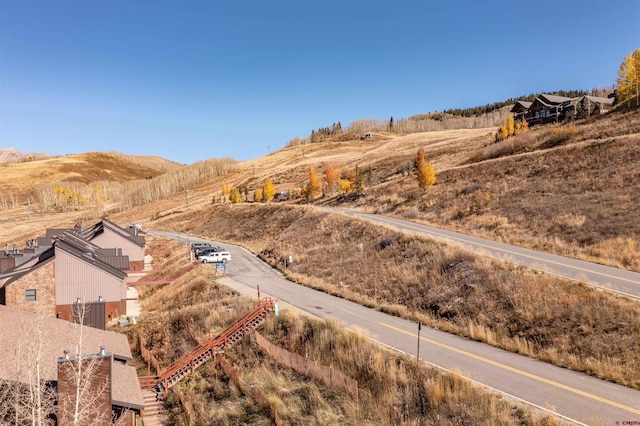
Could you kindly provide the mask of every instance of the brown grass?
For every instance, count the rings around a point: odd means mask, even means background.
[[[304,208],[265,206],[212,206],[202,212],[203,216],[177,215],[162,221],[162,227],[233,242],[241,242],[276,267],[282,268],[283,260],[293,254],[295,261],[285,273],[300,283],[411,319],[418,319],[435,327],[487,342],[491,344],[640,389],[640,357],[634,345],[640,335],[640,309],[637,302],[599,291],[584,285],[540,274],[496,261],[481,258],[441,243],[387,230],[362,221]],[[573,223],[576,218],[564,218]]]
[[[506,145],[491,147],[484,136],[496,129],[461,130],[407,135],[379,135],[374,142],[332,141],[286,148],[261,158],[238,164],[234,170],[189,190],[189,205],[182,193],[122,211],[107,201],[103,209],[91,208],[74,212],[46,214],[22,204],[0,211],[0,241],[21,244],[24,239],[42,235],[47,227],[71,226],[80,217],[88,223],[111,211],[109,218],[121,224],[132,223],[172,227],[199,235],[239,242],[273,262],[293,253],[303,259],[291,272],[294,279],[355,300],[457,332],[637,387],[638,360],[630,342],[638,337],[637,303],[593,291],[586,287],[495,264],[403,235],[394,235],[323,215],[312,215],[293,209],[211,206],[212,198],[219,197],[222,183],[252,191],[270,177],[279,191],[297,190],[308,176],[308,165],[314,165],[320,173],[330,164],[347,172],[358,169],[372,171],[364,192],[358,196],[322,198],[315,203],[384,213],[513,244],[640,271],[640,208],[638,194],[640,162],[640,111],[611,113],[562,126],[535,128]],[[410,169],[418,148],[424,146],[427,159],[435,165],[438,182],[427,192],[420,191]],[[354,264],[370,258],[384,262],[386,275],[383,279],[379,269],[371,267],[365,284],[350,274]],[[38,169],[24,169],[11,179],[20,181],[24,192],[39,179],[64,180],[65,174],[42,178]],[[333,270],[316,261],[318,255],[332,249],[341,255],[338,269]],[[174,327],[190,328],[190,313],[185,311]],[[520,293],[519,286],[538,297],[533,303]],[[157,300],[154,309],[163,310],[163,302]],[[154,212],[163,219],[152,223]],[[407,298],[406,292],[419,296],[414,300]],[[185,269],[194,279],[198,272]],[[3,187],[2,196],[14,190]],[[0,175],[9,177],[3,165]],[[192,309],[208,310],[207,304]],[[307,203],[301,198],[289,203]],[[310,238],[304,233],[317,229]],[[213,298],[218,290],[209,288]],[[194,330],[195,341],[201,336]]]
[[[552,417],[539,414],[520,404],[478,388],[453,373],[445,373],[423,366],[418,369],[415,360],[387,351],[372,343],[363,335],[348,331],[334,321],[313,321],[287,310],[281,310],[278,317],[270,316],[262,327],[262,333],[279,346],[325,365],[331,365],[359,382],[359,401],[355,402],[349,394],[322,384],[282,366],[267,357],[251,339],[245,339],[225,355],[230,368],[221,368],[216,362],[209,362],[175,386],[166,401],[173,424],[272,424],[274,407],[283,424],[337,425],[342,424],[388,425],[451,424],[558,424]],[[179,277],[169,285],[158,287],[140,287],[145,313],[138,324],[129,326],[129,334],[142,333],[164,367],[211,334],[215,334],[247,308],[251,301],[216,283],[210,272],[211,268],[202,268]],[[156,256],[154,263],[172,276],[184,269],[185,259],[177,243],[167,242],[162,252],[172,251],[176,253],[162,258]],[[147,374],[140,362],[140,374]]]

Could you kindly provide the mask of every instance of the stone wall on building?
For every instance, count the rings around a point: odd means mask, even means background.
[[[55,296],[55,273],[53,261],[49,261],[14,281],[6,285],[5,301],[6,305],[12,307],[32,312],[44,312],[46,315],[55,316],[56,297]],[[35,290],[35,300],[27,300],[27,290]]]

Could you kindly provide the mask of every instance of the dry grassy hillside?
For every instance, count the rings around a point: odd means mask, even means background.
[[[103,181],[125,181],[150,178],[158,176],[170,169],[175,168],[175,163],[155,157],[144,157],[137,159],[133,156],[124,156],[120,154],[112,153],[92,152],[45,159],[21,163],[0,164],[0,193],[5,194],[14,193],[22,204],[27,195],[40,187],[54,183],[75,183],[88,184]]]
[[[243,340],[215,361],[208,362],[174,386],[166,402],[172,424],[182,425],[203,424],[249,424],[254,425],[289,424],[329,425],[352,424],[364,425],[481,424],[526,425],[561,425],[549,414],[542,414],[518,402],[477,387],[451,373],[446,373],[424,365],[418,366],[412,358],[381,348],[363,336],[347,330],[335,322],[310,320],[284,308],[278,316],[270,315],[259,332],[289,358],[299,357],[315,368],[331,366],[331,376],[343,375],[357,382],[357,402],[352,392],[338,386],[332,386],[315,375],[283,365],[257,344],[255,336]],[[140,341],[152,349],[162,368],[231,323],[254,302],[217,283],[214,269],[198,263],[185,263],[187,249],[181,244],[151,237],[148,248],[161,277],[172,281],[165,286],[139,286],[144,314],[139,324],[127,326],[135,354],[139,354]],[[137,358],[140,376],[148,374],[147,365]],[[151,275],[141,281],[159,278]]]
[[[364,193],[341,197],[337,187],[324,188],[325,195],[311,203],[380,212],[488,238],[640,271],[639,216],[638,182],[640,133],[640,111],[625,112],[620,112],[558,126],[551,125],[538,128],[500,143],[490,143],[488,137],[495,129],[452,130],[405,135],[374,133],[374,141],[340,137],[319,143],[288,147],[257,159],[235,164],[231,170],[198,185],[190,186],[187,201],[184,192],[118,214],[126,221],[147,222],[155,215],[164,215],[176,209],[195,210],[221,200],[223,183],[247,192],[250,202],[256,189],[261,188],[267,178],[273,180],[277,191],[289,191],[296,196],[308,180],[310,165],[321,175],[330,165],[346,178],[357,170],[364,175]],[[424,147],[427,161],[434,164],[438,182],[426,192],[420,191],[411,169],[419,147]],[[0,213],[0,223],[20,222],[26,227],[15,232],[0,232],[0,239],[20,239],[28,233],[28,220],[42,220],[43,216],[27,218],[24,203],[19,209]],[[114,214],[119,210],[114,204],[111,209],[75,211],[76,215],[92,221],[99,214]],[[18,177],[34,174],[36,184],[42,171],[24,168],[7,179],[3,169],[3,181],[26,181]],[[308,203],[304,197],[298,197],[288,203]],[[62,222],[60,216],[54,217],[53,222]],[[147,174],[142,167],[138,176]],[[81,179],[91,180],[88,174]],[[153,179],[145,185],[153,186]]]
[[[490,143],[488,137],[495,129],[457,130],[406,135],[375,133],[373,141],[343,138],[287,148],[229,168],[202,183],[189,187],[188,199],[183,192],[124,210],[115,205],[101,212],[93,208],[51,213],[27,211],[24,205],[0,211],[0,242],[18,242],[42,234],[47,226],[71,226],[78,217],[91,224],[101,213],[120,224],[135,222],[151,228],[179,230],[200,236],[242,244],[278,268],[283,257],[295,252],[297,261],[287,272],[292,280],[472,338],[640,389],[640,358],[635,344],[640,336],[638,302],[479,257],[433,241],[400,235],[355,220],[316,211],[313,206],[329,205],[382,213],[517,244],[640,270],[640,200],[637,196],[640,167],[640,112],[620,112],[564,125],[542,127],[499,143]],[[223,398],[231,409],[217,417],[238,420],[233,413],[241,412],[264,417],[267,406],[248,402],[243,390],[228,392],[210,377],[191,382],[182,390],[186,400],[173,401],[176,419],[199,412],[208,417],[206,398],[202,405],[189,405],[190,397],[199,394]],[[162,318],[174,315],[162,307],[171,305],[200,324],[205,317],[196,315],[199,308],[209,313],[207,306],[173,306],[176,294],[206,299],[212,290],[226,301],[227,289],[205,287],[187,268],[169,278],[185,290],[145,295]],[[335,403],[339,410],[321,411],[332,419],[360,419],[345,402],[321,391],[276,377],[265,388],[273,390],[272,382],[292,384],[280,387],[314,395],[315,406],[288,413],[295,421],[310,422],[314,413]],[[340,194],[337,187],[324,187],[324,196],[310,201],[299,194],[309,178],[310,165],[321,175],[331,165],[345,178],[361,173],[365,185],[360,193]],[[420,191],[412,168],[418,148],[424,148],[427,160],[435,165],[438,182],[427,191]],[[268,178],[274,181],[277,191],[291,192],[292,200],[267,204],[253,202],[253,192]],[[265,369],[263,361],[247,359],[252,350],[244,346],[235,365],[249,364],[248,382]],[[248,193],[247,201],[239,205],[221,201],[223,183]],[[327,268],[317,262],[318,250],[339,253],[340,267]],[[165,340],[178,345],[168,347],[167,362],[195,342]],[[287,342],[275,326],[271,338]],[[212,370],[211,374],[227,382],[231,378]],[[278,398],[300,400],[294,395],[274,394]],[[162,181],[156,178],[144,181],[147,187]],[[379,274],[384,261],[386,275]],[[256,405],[261,414],[248,409]],[[162,320],[150,328],[161,328]],[[87,167],[85,179],[92,179]]]

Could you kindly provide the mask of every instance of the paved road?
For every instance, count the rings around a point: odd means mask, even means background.
[[[640,298],[640,273],[633,272],[527,249],[453,232],[375,214],[346,210],[327,208],[326,210],[366,219],[376,223],[402,230],[437,238],[460,244],[476,252],[497,258],[510,260],[516,264],[529,267],[559,276],[587,283],[591,285],[610,290],[636,298]]]
[[[578,423],[600,425],[640,421],[640,392],[632,389],[593,378],[584,374],[557,367],[484,344],[424,327],[420,333],[420,359],[447,370],[454,370],[462,376]],[[222,246],[232,253],[232,261],[227,264],[229,277],[222,280],[223,284],[256,298],[258,285],[262,294],[277,298],[283,306],[289,305],[316,317],[336,319],[350,328],[364,330],[373,340],[416,357],[418,333],[416,324],[294,283],[243,248],[223,243],[211,242]],[[186,242],[200,241],[204,240],[173,233],[150,231],[156,234]]]

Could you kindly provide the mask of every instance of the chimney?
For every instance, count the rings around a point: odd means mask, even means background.
[[[107,355],[106,354],[105,347],[104,345],[101,345],[99,350],[98,355],[103,356]]]
[[[70,359],[69,355],[69,351],[68,349],[64,349],[64,358],[65,360],[69,360]]]

